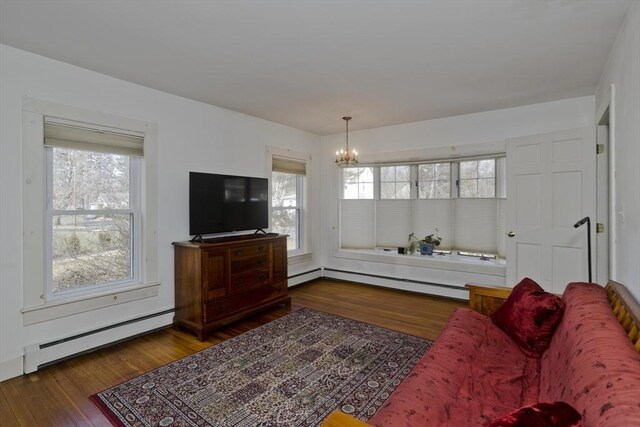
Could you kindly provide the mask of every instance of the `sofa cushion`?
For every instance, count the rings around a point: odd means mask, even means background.
[[[534,281],[525,277],[519,284],[514,287],[512,293],[500,308],[491,316],[494,323],[509,335],[527,356],[539,358],[548,347],[552,336],[564,312],[564,303],[559,297],[546,292]]]
[[[463,426],[484,426],[493,420],[520,407],[537,401],[539,360],[527,358],[507,335],[493,324],[488,317],[468,309],[459,308],[453,314],[434,345],[421,359],[384,405],[368,422],[380,426],[435,426],[440,425]]]
[[[574,407],[581,413],[583,426],[640,426],[640,355],[634,351],[630,341],[614,316],[608,302],[605,290],[598,285],[587,283],[570,283],[562,296],[566,305],[566,312],[552,340],[549,348],[541,360],[540,401],[565,401]]]
[[[523,407],[491,423],[488,427],[579,427],[581,418],[580,414],[572,407],[568,404],[564,402],[546,403],[536,403],[536,404]]]

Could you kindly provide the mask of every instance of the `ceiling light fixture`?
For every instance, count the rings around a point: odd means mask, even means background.
[[[357,156],[357,152],[354,148],[350,153],[349,146],[349,127],[348,122],[353,118],[347,116],[342,118],[346,123],[346,148],[340,150],[336,152],[335,164],[340,167],[354,166],[358,164]]]

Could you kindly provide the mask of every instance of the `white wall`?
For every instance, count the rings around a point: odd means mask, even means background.
[[[361,162],[413,158],[430,153],[438,155],[454,155],[461,152],[470,154],[484,146],[504,148],[504,142],[507,138],[537,134],[594,125],[594,96],[582,97],[526,106],[392,126],[350,133],[350,146],[359,150]],[[416,284],[407,285],[406,279],[451,286],[460,288],[468,281],[505,286],[504,273],[465,273],[433,268],[429,266],[421,267],[401,265],[396,262],[384,264],[361,259],[364,257],[351,257],[338,249],[338,208],[340,169],[330,162],[336,150],[344,146],[345,138],[344,133],[322,137],[324,167],[322,180],[325,184],[323,188],[323,216],[322,231],[324,254],[323,265],[329,268],[367,273],[401,279],[384,281],[389,286],[456,297],[467,297],[463,290]],[[357,124],[357,116],[352,121]],[[358,280],[355,275],[350,280]]]
[[[265,157],[267,146],[281,147],[312,154],[312,162],[319,157],[319,136],[147,88],[9,47],[0,44],[0,355],[0,380],[22,373],[22,354],[25,346],[72,335],[127,319],[172,308],[174,304],[173,277],[173,252],[171,241],[188,239],[188,171],[196,171],[261,176],[267,176]],[[160,291],[157,297],[136,301],[24,327],[21,313],[23,294],[22,271],[27,260],[23,259],[22,248],[21,120],[23,95],[80,108],[156,123],[158,127],[158,200],[158,226]],[[311,212],[310,225],[313,257],[311,261],[290,266],[290,275],[318,267],[320,218]],[[319,172],[310,177],[312,188],[320,188]],[[311,207],[319,205],[319,191],[311,194]]]
[[[634,2],[630,8],[612,49],[596,92],[596,120],[600,120],[610,103],[611,98],[610,85],[614,84],[615,100],[610,109],[611,134],[615,137],[613,163],[616,173],[614,183],[616,200],[615,205],[616,219],[614,271],[612,278],[628,287],[636,299],[640,301],[640,264],[638,260],[640,252],[640,77],[640,2]]]

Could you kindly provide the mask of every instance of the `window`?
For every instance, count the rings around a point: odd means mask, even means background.
[[[304,209],[306,162],[297,160],[278,157],[274,156],[272,160],[272,188],[271,231],[288,235],[287,242],[287,249],[289,253],[302,253],[304,249]]]
[[[46,165],[45,250],[46,288],[47,300],[116,285],[139,283],[139,270],[140,234],[137,229],[140,220],[139,185],[139,163],[142,152],[142,138],[106,133],[84,128],[45,123]]]
[[[346,168],[342,169],[343,187],[343,199],[374,199],[374,178],[373,167],[358,167],[356,168]]]
[[[410,165],[402,165],[400,166],[386,166],[380,167],[380,199],[409,199],[411,187],[410,170]]]
[[[459,197],[464,198],[494,198],[496,194],[496,163],[495,159],[483,159],[485,160],[463,161],[459,163]]]
[[[462,255],[489,258],[495,255],[504,256],[504,199],[505,159],[502,155],[484,158],[452,159],[391,165],[374,165],[356,168],[346,168],[342,170],[343,197],[340,203],[339,222],[340,247],[357,249],[392,248],[406,246],[408,235],[414,233],[419,236],[435,234],[444,239],[438,249],[457,253]]]
[[[451,197],[451,163],[434,163],[432,164],[424,164],[418,165],[418,197],[424,199],[446,199]]]
[[[30,261],[23,266],[23,298],[22,302],[23,324],[28,325],[157,296],[159,292],[157,226],[157,125],[151,123],[31,98],[24,96],[22,107],[22,136],[23,166],[22,170],[23,258]],[[114,264],[107,266],[105,259]]]

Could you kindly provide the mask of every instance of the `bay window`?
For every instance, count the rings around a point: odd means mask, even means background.
[[[343,196],[340,202],[340,247],[346,249],[367,249],[405,247],[410,232],[421,238],[432,233],[443,239],[438,249],[463,255],[487,258],[504,255],[504,155],[476,158],[401,163],[390,165],[384,164],[342,169],[342,179]]]

